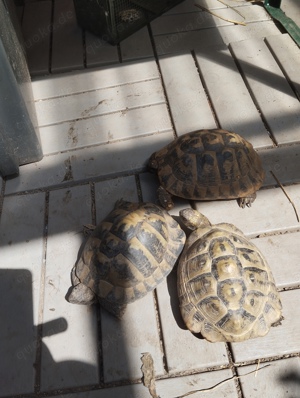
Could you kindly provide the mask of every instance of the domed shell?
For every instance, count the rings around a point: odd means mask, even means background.
[[[150,160],[150,167],[156,169],[162,187],[170,194],[188,199],[199,200],[233,199],[244,198],[254,195],[251,201],[255,200],[255,193],[261,186],[265,176],[259,156],[250,143],[239,135],[235,133],[220,129],[202,130],[182,135],[165,147],[153,154]]]
[[[201,333],[203,337],[212,342],[238,342],[264,335],[268,333],[270,327],[282,319],[281,304],[272,273],[265,259],[258,249],[233,225],[224,223],[197,229],[191,234],[186,243],[185,248],[179,260],[178,273],[178,291],[181,313],[187,327],[191,331],[195,333]]]
[[[81,256],[73,270],[76,289],[79,284],[79,289],[74,290],[70,301],[85,304],[90,304],[94,295],[98,298],[102,306],[117,316],[121,316],[127,304],[143,297],[149,292],[156,288],[170,272],[183,248],[185,241],[185,235],[175,220],[163,209],[151,203],[134,203],[121,200],[117,202],[115,208],[96,228],[92,233],[85,245]],[[87,287],[92,294],[87,303],[78,291]]]

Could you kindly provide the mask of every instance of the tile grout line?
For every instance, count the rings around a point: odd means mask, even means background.
[[[1,223],[1,218],[2,214],[3,206],[5,195],[5,189],[6,181],[2,178],[1,190],[0,195],[0,221]]]
[[[157,51],[155,44],[154,37],[150,23],[148,23],[147,26],[150,40],[152,47],[157,69],[158,69],[159,77],[162,86],[163,92],[165,98],[165,102],[170,120],[173,133],[174,139],[177,138],[177,133],[176,128],[171,109],[164,80],[159,61],[159,59]]]
[[[35,368],[35,372],[34,393],[40,393],[41,381],[42,350],[43,324],[44,305],[45,295],[45,285],[46,267],[47,245],[48,232],[49,212],[49,203],[50,193],[46,190],[44,203],[45,205],[44,216],[43,239],[43,255],[41,267],[40,288],[38,311],[37,339],[36,348]]]
[[[154,308],[156,316],[156,322],[159,339],[160,350],[162,355],[163,368],[166,376],[169,374],[169,368],[168,364],[167,357],[162,329],[161,317],[160,313],[158,300],[157,291],[158,290],[154,289],[153,294],[153,298]]]
[[[229,43],[228,48],[228,49],[236,66],[245,85],[248,91],[250,97],[252,101],[267,132],[269,136],[275,147],[278,147],[279,145],[275,137],[272,132],[270,127],[259,105],[249,84],[246,75],[243,71],[242,67],[233,50],[230,43]]]
[[[235,377],[238,376],[237,369],[236,367],[233,359],[234,357],[231,345],[230,343],[225,343],[226,350],[228,357],[229,363],[229,367]],[[244,397],[242,391],[240,380],[239,378],[235,378],[234,382],[238,397],[238,398],[242,398]]]
[[[51,0],[51,7],[50,26],[50,31],[49,46],[49,50],[48,67],[48,71],[50,75],[52,72],[52,61],[53,43],[53,32],[54,14],[54,0]]]
[[[212,101],[205,80],[201,71],[200,65],[199,65],[195,51],[196,50],[192,50],[191,53],[193,59],[195,64],[196,69],[198,73],[200,81],[202,85],[207,101],[211,111],[216,124],[217,128],[222,128]]]
[[[102,388],[104,384],[103,361],[102,344],[102,336],[101,317],[101,313],[100,306],[99,305],[95,306],[95,307],[97,322],[97,341],[98,363],[98,370],[99,386]],[[90,182],[89,185],[90,185],[91,205],[91,215],[92,223],[93,225],[97,225],[97,220],[96,201],[95,186],[95,182]]]

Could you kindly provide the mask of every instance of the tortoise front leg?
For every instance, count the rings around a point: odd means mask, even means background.
[[[174,204],[172,200],[171,194],[165,190],[165,188],[161,186],[160,185],[157,191],[159,201],[162,206],[163,207],[167,210],[169,210],[173,208],[174,206]]]
[[[242,198],[238,198],[238,203],[241,208],[245,208],[245,206],[250,207],[251,207],[251,205],[254,201],[256,198],[256,193],[252,193],[254,194],[249,195],[246,197]]]

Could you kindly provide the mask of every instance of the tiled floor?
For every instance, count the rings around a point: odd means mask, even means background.
[[[244,1],[226,0],[245,17],[246,26],[234,25],[195,8],[194,1],[187,0],[117,46],[110,46],[87,32],[83,32],[77,27],[72,0],[55,0],[53,12],[51,0],[28,3],[20,13],[33,81],[33,89],[44,155],[42,162],[21,166],[20,177],[2,182],[0,237],[0,283],[1,295],[0,318],[0,397],[145,398],[151,395],[141,382],[141,357],[146,351],[152,354],[155,368],[157,393],[162,398],[180,397],[193,390],[203,390],[192,397],[239,398],[298,398],[300,378],[300,312],[299,223],[292,201],[300,216],[300,51],[290,37],[280,31],[261,6]],[[198,202],[194,205],[214,223],[229,222],[243,230],[267,257],[282,297],[284,321],[265,337],[234,344],[210,343],[195,336],[186,330],[180,317],[176,292],[176,273],[172,272],[154,293],[129,306],[121,322],[95,306],[88,307],[69,304],[65,299],[70,283],[70,272],[84,238],[81,227],[85,224],[99,222],[112,208],[117,199],[156,201],[157,178],[146,171],[146,163],[151,153],[181,134],[198,129],[217,126],[236,131],[252,142],[262,159],[266,172],[265,183],[251,209],[240,209],[235,201],[213,202]],[[217,0],[197,0],[200,4],[227,18],[242,18]],[[171,213],[175,215],[190,203],[178,199]],[[276,182],[271,170],[285,187],[286,195]],[[57,27],[50,36],[51,14]],[[39,14],[38,23],[32,25],[32,17]]]

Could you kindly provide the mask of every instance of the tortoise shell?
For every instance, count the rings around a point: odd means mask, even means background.
[[[116,203],[114,210],[93,230],[85,245],[81,256],[73,269],[73,283],[74,287],[68,300],[74,303],[90,304],[98,299],[103,307],[119,317],[123,314],[127,304],[143,297],[149,292],[156,288],[170,272],[183,248],[185,236],[178,223],[163,209],[151,203],[134,203],[121,200]]]
[[[281,308],[281,303],[271,270],[262,254],[255,245],[248,240],[239,229],[230,224],[223,223],[212,226],[208,225],[196,229],[189,237],[179,261],[178,272],[178,292],[182,317],[188,329],[195,333],[199,333],[210,342],[237,342],[267,334],[271,325],[276,325],[282,319]]]
[[[170,194],[187,199],[200,200],[235,199],[246,198],[240,201],[240,206],[251,205],[256,195],[256,191],[261,187],[265,175],[262,167],[261,160],[251,144],[239,135],[235,133],[220,129],[202,130],[183,135],[152,155],[149,162],[150,168],[157,170],[161,187]],[[161,203],[165,208],[171,208],[173,204],[162,196]]]

